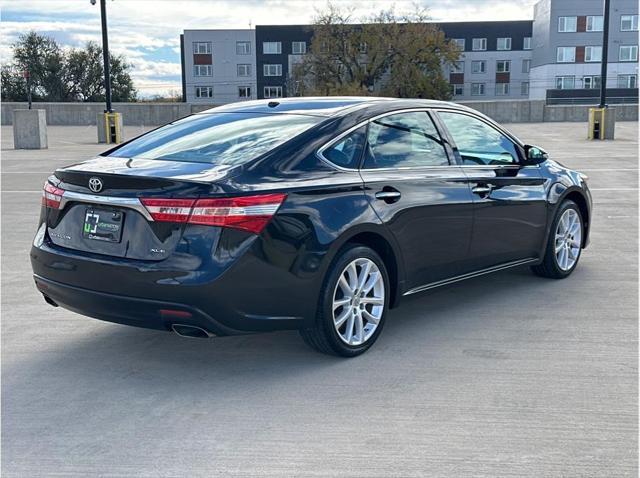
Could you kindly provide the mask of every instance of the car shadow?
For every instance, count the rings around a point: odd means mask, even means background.
[[[198,389],[215,396],[233,393],[234,388],[243,393],[260,390],[272,383],[294,381],[299,384],[330,372],[337,367],[349,367],[354,374],[359,374],[383,360],[387,362],[395,356],[416,354],[417,349],[442,347],[442,338],[484,327],[483,321],[509,310],[522,314],[523,297],[543,300],[546,294],[557,286],[557,282],[538,278],[523,268],[469,280],[406,298],[400,307],[391,311],[381,337],[372,349],[362,356],[349,360],[316,353],[306,346],[294,331],[209,339],[191,339],[164,332],[141,329],[99,322],[101,327],[89,326],[79,339],[65,341],[63,349],[49,350],[44,354],[30,354],[28,358],[8,365],[3,371],[3,384],[9,391],[27,377],[29,381],[42,380],[56,389],[81,386],[88,390],[101,389],[109,382],[134,394],[148,392],[151,388],[170,395]]]

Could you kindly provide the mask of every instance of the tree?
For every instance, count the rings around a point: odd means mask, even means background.
[[[449,84],[444,76],[442,67],[458,60],[460,54],[455,44],[445,38],[444,33],[435,25],[427,22],[426,10],[419,10],[411,15],[398,16],[393,9],[383,11],[359,24],[353,24],[351,12],[329,3],[325,11],[320,13],[314,23],[310,52],[293,69],[291,83],[296,85],[296,94],[345,95],[368,95],[375,94],[387,96],[449,99],[451,94]]]
[[[95,42],[88,42],[82,49],[72,48],[65,51],[60,48],[54,39],[31,32],[21,35],[13,47],[13,62],[2,67],[2,99],[9,101],[26,101],[26,86],[23,77],[24,70],[28,70],[30,74],[34,101],[105,101],[102,50]],[[111,80],[113,101],[136,101],[136,91],[129,73],[130,66],[122,55],[116,56],[110,55]]]

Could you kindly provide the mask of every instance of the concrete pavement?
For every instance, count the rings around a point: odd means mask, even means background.
[[[540,145],[565,164],[588,173],[595,203],[591,242],[573,276],[560,282],[535,277],[525,268],[502,272],[413,296],[391,314],[381,338],[368,353],[351,361],[312,353],[293,332],[204,340],[186,339],[167,333],[137,329],[89,319],[45,304],[31,280],[28,253],[37,222],[42,182],[55,167],[89,157],[106,148],[95,144],[95,127],[50,127],[48,151],[13,151],[10,127],[2,127],[2,476],[190,476],[347,476],[351,477],[468,476],[638,476],[638,123],[618,123],[615,142],[587,142],[584,123],[512,124],[512,131],[528,142]],[[125,127],[125,135],[137,134],[142,128]]]

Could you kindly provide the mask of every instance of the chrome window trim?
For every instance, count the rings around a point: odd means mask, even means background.
[[[60,201],[60,207],[61,211],[69,202],[76,202],[105,205],[116,207],[121,207],[135,210],[144,216],[149,221],[154,221],[151,215],[138,198],[128,198],[122,197],[102,196],[82,193],[65,190]]]
[[[402,167],[394,168],[377,168],[373,169],[357,168],[345,168],[335,164],[321,154],[344,137],[357,129],[370,123],[380,118],[396,114],[416,112],[424,112],[428,114],[434,108],[424,107],[418,107],[416,108],[409,108],[391,111],[380,114],[363,121],[348,129],[319,148],[316,152],[317,157],[324,162],[337,170],[351,172],[359,172],[360,170],[369,171],[407,170],[436,169],[456,167],[460,165],[454,164],[435,166]],[[438,131],[438,128],[434,121],[434,125]]]

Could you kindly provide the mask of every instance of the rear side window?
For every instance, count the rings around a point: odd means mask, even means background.
[[[497,165],[517,163],[519,157],[514,143],[506,136],[491,126],[479,119],[463,114],[448,112],[439,112],[438,114],[444,122],[456,145],[464,165]]]
[[[322,121],[320,117],[287,114],[222,113],[193,115],[162,127],[133,140],[110,154],[109,156],[146,159],[156,159],[224,165],[235,165],[244,163],[258,157]]]
[[[357,129],[344,137],[325,150],[322,154],[327,160],[338,166],[345,168],[356,169],[358,165],[364,146],[366,139],[366,125]]]
[[[429,115],[425,112],[411,112],[385,116],[369,123],[367,139],[367,149],[363,168],[368,169],[410,167],[441,166],[450,164],[442,141]]]

